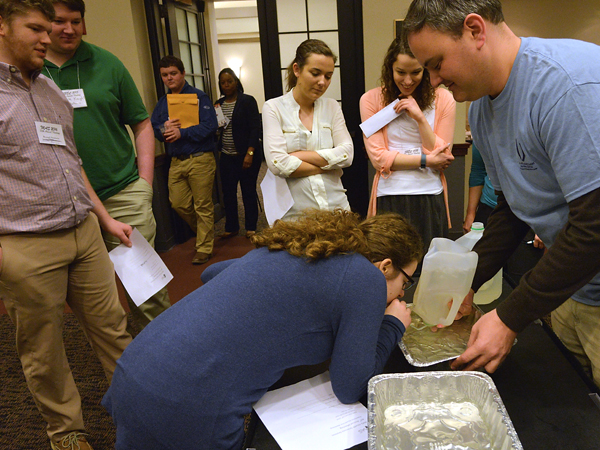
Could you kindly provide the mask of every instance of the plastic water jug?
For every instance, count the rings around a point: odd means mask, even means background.
[[[446,326],[451,325],[462,302],[470,289],[477,264],[478,255],[452,240],[444,238],[434,238],[431,242],[429,249],[423,260],[422,270],[413,301],[413,309],[423,320],[427,325],[434,325],[441,324]]]
[[[493,278],[482,285],[474,297],[474,303],[479,305],[488,304],[500,297],[502,290],[502,269],[500,269]],[[474,222],[471,227],[471,231],[458,239],[455,242],[465,246],[467,249],[471,250],[479,239],[483,236],[484,226],[482,222]]]

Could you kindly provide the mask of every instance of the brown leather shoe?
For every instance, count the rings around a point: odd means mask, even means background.
[[[52,450],[93,450],[93,449],[84,436],[86,436],[86,434],[76,431],[74,431],[61,438],[58,443],[51,442],[51,446]]]
[[[220,240],[221,239],[226,239],[237,236],[239,232],[230,232],[226,231],[224,232],[218,236]]]
[[[200,265],[205,263],[209,261],[209,260],[212,256],[212,254],[201,252],[197,252],[193,259],[192,260],[192,264],[196,265]]]
[[[245,235],[247,239],[248,238],[249,239],[256,234],[256,231],[252,230],[248,230]]]

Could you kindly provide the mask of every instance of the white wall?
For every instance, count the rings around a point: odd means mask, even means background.
[[[263,79],[262,64],[260,50],[260,42],[256,41],[241,41],[237,42],[229,41],[219,41],[219,51],[221,66],[218,71],[226,67],[230,67],[231,61],[238,60],[242,62],[241,75],[238,74],[243,85],[245,93],[253,96],[257,101],[260,111],[265,101]]]
[[[560,0],[503,0],[503,9],[506,22],[513,31],[519,36],[536,36],[546,38],[570,38],[583,40],[600,45],[600,0],[582,0],[575,2],[567,2]]]
[[[112,0],[108,2],[104,0],[86,0],[86,11],[85,18],[87,33],[84,40],[101,47],[116,55],[124,64],[132,76],[147,108],[151,113],[157,101],[151,59],[151,53],[149,41],[143,0]]]
[[[214,2],[215,16],[215,23],[217,32],[219,63],[215,70],[217,74],[224,68],[229,67],[236,71],[241,63],[241,71],[238,75],[243,85],[245,93],[253,96],[257,101],[260,111],[265,100],[259,33],[258,17],[256,1],[218,1]]]

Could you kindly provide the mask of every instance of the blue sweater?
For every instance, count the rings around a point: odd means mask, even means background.
[[[215,264],[206,269],[202,277],[206,284],[177,303],[154,320],[132,342],[119,360],[110,388],[103,401],[117,425],[117,450],[135,444],[144,450],[185,448],[201,450],[240,449],[243,439],[243,417],[288,368],[321,363],[331,358],[329,370],[334,393],[344,403],[356,402],[365,394],[368,380],[381,372],[391,352],[402,337],[404,326],[396,317],[385,315],[387,290],[384,275],[364,257],[356,254],[335,256],[321,261],[309,262],[283,251],[271,252],[264,248],[252,251],[240,259]]]

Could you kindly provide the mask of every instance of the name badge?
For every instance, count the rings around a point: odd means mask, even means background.
[[[87,107],[85,96],[83,89],[71,89],[69,90],[64,90],[62,91],[68,100],[74,108],[82,108]]]
[[[59,124],[48,123],[35,121],[36,129],[40,143],[43,144],[53,145],[66,146],[62,126]]]

